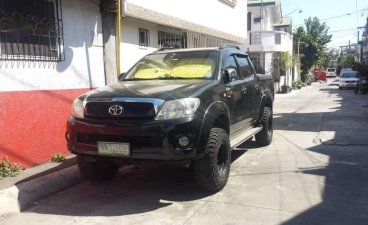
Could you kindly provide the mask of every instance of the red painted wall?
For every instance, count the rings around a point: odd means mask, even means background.
[[[5,92],[0,92],[0,160],[6,155],[11,161],[21,163],[24,168],[29,167],[50,160],[50,156],[54,153],[58,152],[66,154],[69,154],[66,147],[66,142],[64,136],[67,116],[71,114],[72,100],[89,89],[78,89],[76,90],[29,91]]]

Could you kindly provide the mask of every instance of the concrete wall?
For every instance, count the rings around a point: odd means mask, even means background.
[[[255,44],[245,46],[252,52],[264,51],[275,52],[283,52],[287,51],[291,53],[292,53],[293,41],[293,36],[288,33],[281,31],[264,31],[262,32],[251,32],[254,34],[260,34],[261,36],[261,43],[258,45],[253,45]],[[281,44],[275,44],[275,34],[281,34]]]
[[[158,30],[157,25],[149,22],[140,21],[132,18],[123,18],[122,21],[121,44],[121,59],[120,57],[121,72],[125,72],[132,66],[140,59],[144,56],[154,51],[158,48]],[[150,45],[147,47],[143,47],[139,46],[139,28],[141,28],[149,30],[150,38]]]
[[[80,0],[76,1],[70,0],[62,0],[63,16],[64,40],[64,46],[65,60],[57,63],[49,62],[14,62],[4,61],[0,62],[0,82],[7,85],[0,85],[0,91],[13,91],[63,89],[87,88],[100,86],[105,84],[104,77],[102,36],[102,30],[99,9],[97,5],[88,0]]]
[[[49,160],[54,151],[68,154],[64,136],[66,119],[71,111],[71,105],[74,98],[91,88],[104,85],[105,81],[104,74],[102,32],[100,13],[98,5],[89,0],[62,0],[65,61],[58,62],[0,61],[0,158],[6,155],[13,161],[19,162],[25,167],[31,166]]]
[[[246,28],[247,22],[247,0],[238,0],[236,5],[232,6],[226,3],[226,0],[220,1],[222,0],[188,0],[184,1],[178,0],[157,0],[153,1],[143,0],[127,0],[127,2],[136,5],[170,16],[207,27],[233,35],[246,38],[247,32]]]

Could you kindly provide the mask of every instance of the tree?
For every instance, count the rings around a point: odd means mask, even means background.
[[[347,53],[345,54],[341,57],[340,66],[343,68],[352,68],[355,64],[355,54],[351,53]]]
[[[339,57],[339,53],[337,49],[331,49],[324,51],[319,58],[316,64],[317,64],[319,68],[324,68],[324,69],[330,66],[336,66],[337,61]]]
[[[329,29],[324,21],[322,24],[317,17],[312,18],[310,16],[305,22],[305,28],[302,26],[298,27],[294,33],[295,40],[299,40],[302,45],[300,45],[300,52],[303,56],[301,60],[302,80],[305,80],[305,76],[312,67],[317,64],[318,60],[323,57],[327,49],[326,45],[331,41],[332,35],[329,35],[328,32]]]

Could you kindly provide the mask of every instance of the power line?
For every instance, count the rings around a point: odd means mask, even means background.
[[[362,8],[364,9],[357,10],[353,12],[348,13],[336,16],[330,17],[331,18],[320,19],[320,21],[326,21],[339,18],[352,15],[353,14],[363,11],[367,10],[367,8]],[[305,24],[298,24],[296,25],[292,25],[295,26],[300,26]]]

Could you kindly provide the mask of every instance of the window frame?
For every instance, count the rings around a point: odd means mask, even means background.
[[[275,33],[275,45],[281,45],[281,33]]]
[[[63,52],[64,42],[63,38],[62,9],[61,0],[51,0],[47,1],[37,0],[19,1],[9,0],[5,0],[0,3],[1,8],[0,13],[0,34],[0,60],[17,61],[48,61],[57,62],[65,60],[64,50]],[[27,4],[25,7],[23,3]]]
[[[138,30],[139,34],[139,38],[138,36],[139,42],[139,46],[142,47],[149,47],[150,43],[150,31],[148,29],[140,28]]]

